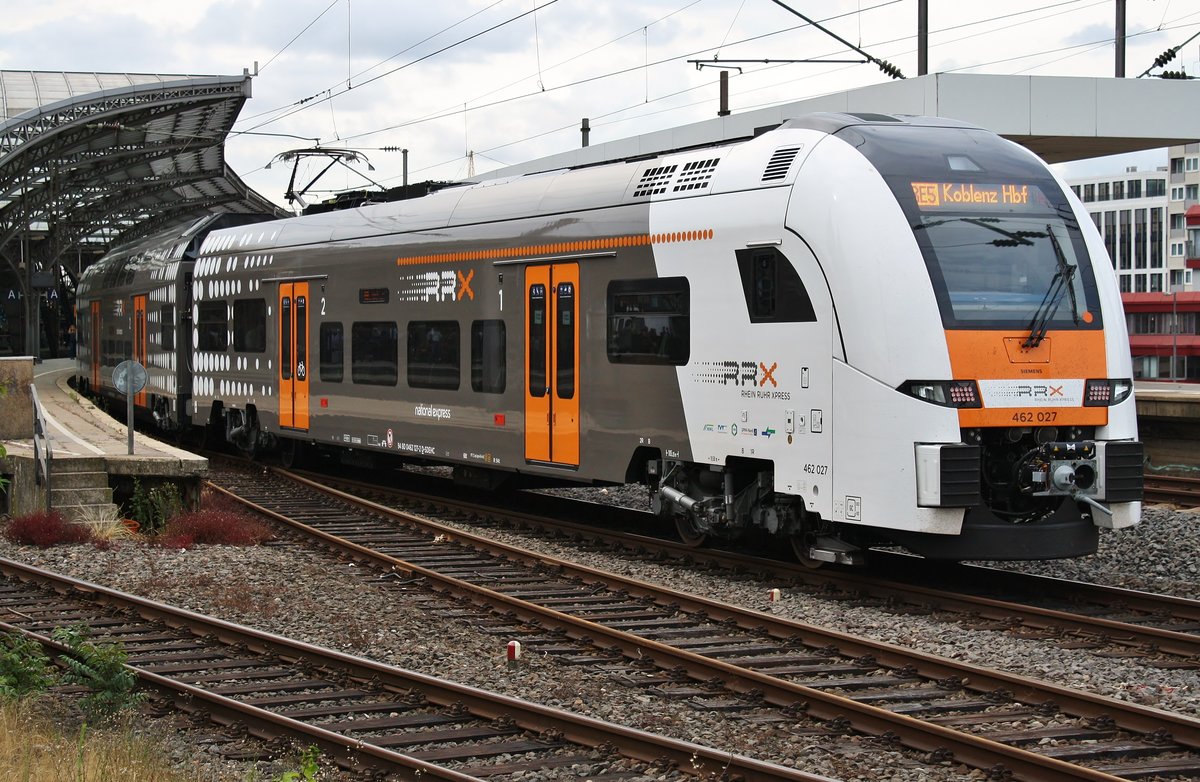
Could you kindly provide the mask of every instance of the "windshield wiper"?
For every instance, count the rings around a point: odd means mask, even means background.
[[[1058,267],[1042,300],[1030,323],[1030,334],[1022,344],[1026,348],[1038,347],[1045,337],[1049,322],[1053,317],[1064,296],[1069,293],[1071,301],[1072,318],[1075,324],[1079,324],[1078,306],[1072,282],[1078,266],[1068,263],[1058,240],[1048,223],[1046,229],[1052,245]]]

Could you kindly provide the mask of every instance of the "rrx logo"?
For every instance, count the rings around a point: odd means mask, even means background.
[[[768,366],[765,362],[743,361],[726,361],[717,363],[718,371],[718,378],[722,385],[734,385],[740,387],[763,387],[769,382],[773,388],[779,386],[774,377],[774,373],[778,367],[777,362],[773,362]]]

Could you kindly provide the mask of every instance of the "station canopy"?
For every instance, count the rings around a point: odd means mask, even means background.
[[[94,259],[113,244],[123,243],[208,214],[230,212],[287,216],[286,212],[249,188],[225,163],[224,142],[250,91],[251,76],[208,76],[0,71],[0,258],[19,279],[30,280],[32,271],[64,268],[78,272],[82,258]]]

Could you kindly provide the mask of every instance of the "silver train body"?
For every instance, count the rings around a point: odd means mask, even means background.
[[[453,465],[458,478],[486,485],[644,482],[657,512],[672,517],[689,543],[763,533],[779,537],[807,561],[857,562],[868,545],[895,542],[927,556],[954,559],[1038,559],[1091,553],[1101,527],[1122,528],[1140,520],[1141,462],[1122,304],[1100,236],[1067,188],[1030,152],[981,129],[934,118],[822,114],[801,117],[747,141],[629,161],[451,188],[417,199],[171,237],[113,254],[86,272],[80,290],[79,381],[94,392],[111,395],[111,367],[131,355],[150,367],[150,387],[134,401],[165,429],[207,426],[247,452],[279,448],[291,459],[304,448]]]

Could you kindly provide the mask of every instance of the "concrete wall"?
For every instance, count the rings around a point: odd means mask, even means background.
[[[28,356],[22,357],[0,357],[0,439],[26,440],[33,438],[33,426],[32,403],[30,388],[33,378],[33,358]]]

